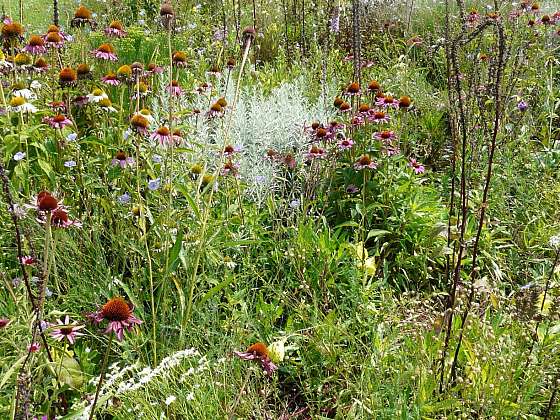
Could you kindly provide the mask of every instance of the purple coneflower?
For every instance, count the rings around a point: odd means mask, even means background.
[[[268,348],[264,343],[259,342],[252,345],[244,352],[233,351],[235,355],[243,360],[258,360],[260,363],[262,368],[266,373],[267,375],[271,376],[276,369],[277,371],[277,367],[270,358]]]
[[[224,165],[222,169],[221,174],[224,176],[229,176],[227,175],[233,176],[237,176],[239,167],[239,165],[229,160]]]
[[[60,113],[61,112],[65,112],[66,110],[66,106],[65,102],[61,101],[52,101],[47,104],[48,106],[52,111]]]
[[[81,222],[75,220],[71,220],[68,215],[68,213],[65,207],[60,206],[52,212],[51,219],[51,226],[58,228],[64,228],[75,227],[79,228],[82,226]]]
[[[380,107],[386,108],[390,108],[390,107],[394,108],[398,108],[399,106],[399,101],[394,98],[390,95],[386,95],[388,96],[381,96],[377,97],[376,101],[376,105]]]
[[[224,113],[224,109],[220,104],[216,102],[217,103],[212,104],[209,110],[206,114],[208,118],[213,118],[222,116]]]
[[[346,86],[345,93],[350,96],[360,95],[361,93],[361,91],[359,83],[355,82],[351,82],[347,87]]]
[[[159,74],[163,73],[164,70],[163,67],[159,66],[154,63],[149,63],[147,67],[147,72],[153,75],[154,74]]]
[[[364,154],[355,162],[354,167],[357,170],[372,169],[376,169],[379,165],[368,156],[370,155]]]
[[[319,159],[324,158],[326,155],[326,151],[316,145],[312,145],[307,154],[306,153],[306,158],[310,160]]]
[[[241,146],[234,146],[230,144],[229,144],[225,146],[223,152],[224,156],[228,157],[232,157],[235,153],[241,152],[242,148]]]
[[[96,49],[90,52],[96,58],[104,60],[113,61],[117,61],[117,56],[115,53],[114,49],[111,45],[107,43],[103,43]]]
[[[66,338],[70,344],[74,344],[75,340],[78,336],[83,336],[84,334],[78,331],[85,326],[81,325],[70,324],[70,319],[68,315],[66,315],[64,321],[59,319],[56,324],[50,324],[55,327],[50,334],[56,341],[62,341]]]
[[[35,264],[36,260],[31,256],[23,256],[19,258],[22,265],[29,266]]]
[[[338,148],[342,150],[347,150],[352,148],[354,144],[354,141],[350,138],[343,138],[337,142]]]
[[[63,47],[64,45],[64,39],[61,34],[57,31],[51,31],[46,34],[44,38],[44,45],[48,48],[52,48],[59,49]]]
[[[143,135],[145,135],[148,133],[149,121],[147,118],[141,115],[137,114],[135,114],[131,119],[130,123],[133,129],[137,131],[139,133]]]
[[[110,23],[110,24],[104,31],[107,36],[113,37],[122,38],[126,36],[126,32],[124,30],[123,24],[119,21],[115,20]]]
[[[27,352],[35,353],[39,351],[41,347],[40,343],[36,342],[34,342],[30,344],[27,349],[29,351]]]
[[[368,115],[368,121],[381,124],[381,123],[385,123],[389,122],[390,118],[388,114],[382,111],[377,111],[371,110]]]
[[[392,140],[396,138],[396,133],[395,135],[394,131],[388,130],[382,130],[384,131],[375,132],[373,135],[374,138],[381,141],[385,143],[391,142]]]
[[[178,82],[179,81],[173,80],[170,85],[168,85],[166,89],[169,94],[176,97],[182,96],[183,92],[183,90],[180,86]]]
[[[116,153],[115,158],[113,158],[111,162],[114,166],[118,165],[123,169],[124,169],[128,166],[132,166],[135,162],[133,158],[126,155],[126,153],[121,150]]]
[[[346,188],[346,192],[349,194],[354,194],[358,192],[359,192],[359,188],[355,185],[353,184],[349,184]]]
[[[164,126],[161,126],[155,131],[151,134],[150,139],[153,140],[157,140],[161,146],[171,145],[172,143],[172,136],[170,131],[168,127]]]
[[[97,311],[88,315],[88,317],[94,324],[98,325],[105,321],[109,322],[105,331],[105,333],[115,333],[118,340],[122,341],[124,337],[124,331],[126,330],[131,331],[135,325],[139,325],[143,322],[133,315],[133,306],[131,304],[121,297],[114,297],[109,300]]]
[[[29,53],[32,54],[37,55],[46,53],[47,50],[45,46],[45,43],[42,37],[37,35],[32,35],[29,40],[28,44],[23,48],[24,51]]]
[[[57,115],[49,117],[44,117],[43,119],[43,123],[45,123],[51,126],[51,128],[58,129],[62,129],[67,126],[72,124],[72,121],[70,120],[65,116],[61,114],[57,114]]]
[[[416,174],[421,174],[425,172],[425,167],[414,158],[410,158],[408,166],[413,169]]]
[[[116,74],[112,72],[110,72],[101,78],[102,82],[108,85],[114,86],[118,86],[121,83]]]
[[[382,151],[385,155],[389,157],[394,156],[400,153],[400,150],[398,146],[391,144],[387,144],[382,150]]]

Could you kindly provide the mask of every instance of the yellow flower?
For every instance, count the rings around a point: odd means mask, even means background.
[[[375,256],[369,257],[367,249],[364,247],[363,242],[360,242],[354,246],[357,258],[357,262],[356,263],[357,267],[361,270],[365,270],[365,274],[372,276],[375,274],[377,266],[376,265]]]

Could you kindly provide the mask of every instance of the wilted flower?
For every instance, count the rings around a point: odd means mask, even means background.
[[[115,297],[110,299],[96,312],[89,314],[88,317],[94,324],[98,325],[105,321],[109,323],[104,333],[115,333],[118,340],[122,341],[124,337],[124,331],[126,330],[131,331],[135,325],[140,325],[142,322],[133,315],[133,306],[131,304],[121,297]]]
[[[6,327],[10,322],[10,320],[6,318],[0,318],[0,329],[2,329]]]
[[[234,351],[235,355],[244,360],[258,360],[260,363],[262,368],[266,373],[268,375],[272,375],[275,370],[277,370],[277,366],[272,362],[269,355],[269,351],[267,347],[264,343],[258,342],[249,347],[245,352]]]
[[[57,341],[62,341],[66,338],[70,344],[74,344],[75,340],[78,336],[83,336],[84,334],[78,331],[85,327],[82,325],[77,325],[70,323],[70,319],[68,315],[66,315],[64,321],[59,319],[56,324],[52,324],[55,328],[51,331],[50,335]]]

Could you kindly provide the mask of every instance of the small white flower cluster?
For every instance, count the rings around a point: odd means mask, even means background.
[[[549,245],[554,248],[560,248],[560,235],[555,235],[551,237],[549,241]]]
[[[137,390],[142,388],[154,379],[160,377],[164,377],[170,374],[171,370],[178,366],[186,358],[200,355],[196,349],[189,348],[172,354],[162,360],[158,366],[154,368],[146,367],[140,370],[141,367],[139,363],[124,367],[120,367],[118,363],[111,364],[107,379],[102,386],[100,392],[99,401],[101,401],[110,395],[113,396]],[[89,405],[85,407],[81,415],[81,419],[87,419],[91,408],[92,400]],[[100,378],[96,377],[89,381],[93,385],[97,385]],[[204,356],[200,361],[205,361]]]

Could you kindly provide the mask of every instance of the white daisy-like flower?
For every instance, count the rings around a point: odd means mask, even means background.
[[[27,100],[33,100],[37,99],[37,97],[35,93],[29,89],[27,88],[22,88],[24,89],[13,90],[13,95],[17,97],[22,97],[26,99]]]
[[[21,96],[15,96],[10,100],[9,109],[14,112],[20,112],[33,113],[37,112],[37,108],[33,105],[32,104],[27,102],[25,98]]]
[[[108,98],[107,94],[102,90],[98,88],[96,88],[89,94],[87,96],[89,102],[98,103]]]
[[[165,404],[168,406],[174,402],[176,401],[176,396],[172,395],[171,395],[167,397],[165,401]]]
[[[554,248],[560,248],[560,235],[554,235],[556,236],[552,236],[549,241],[549,245]]]

